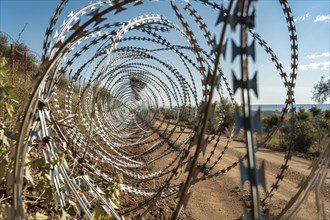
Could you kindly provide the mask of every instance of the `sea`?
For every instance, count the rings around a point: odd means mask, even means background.
[[[251,110],[253,111],[257,111],[259,108],[260,106],[261,110],[261,111],[268,112],[282,111],[282,109],[284,105],[282,104],[263,104],[259,105],[251,105]],[[319,108],[324,111],[325,110],[330,110],[330,103],[326,104],[295,104],[296,109],[299,110],[300,108],[304,108],[307,111],[314,106],[315,106]]]

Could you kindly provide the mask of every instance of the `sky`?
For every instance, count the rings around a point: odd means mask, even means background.
[[[323,77],[330,78],[330,1],[326,0],[298,0],[289,2],[295,21],[298,39],[299,68],[295,93],[296,103],[300,104],[315,103],[311,98],[314,85]],[[41,55],[44,34],[54,10],[60,1],[54,0],[0,0],[0,31],[4,32],[11,36],[16,41],[20,33],[25,26],[25,30],[21,33],[21,40],[33,51]],[[285,68],[285,70],[289,70],[290,64],[290,44],[287,26],[281,7],[278,1],[270,0],[261,0],[257,1],[256,24],[255,30],[267,43],[273,50]],[[285,91],[283,83],[268,55],[260,46],[256,45],[257,58],[256,64],[251,66],[251,72],[258,71],[258,83],[259,97],[253,97],[252,104],[276,104],[285,102]],[[196,9],[205,19],[208,24],[209,29],[217,29],[214,26],[216,17],[208,13],[206,9],[202,7]],[[71,10],[75,10],[92,1],[74,0],[70,3],[70,7],[65,9],[63,13],[69,14]],[[167,14],[169,9],[162,8],[161,4],[165,4],[165,1],[161,1],[158,7],[153,6],[135,13],[140,14],[155,11],[162,13]],[[238,68],[231,65],[238,65],[238,62],[231,63],[227,62],[223,68],[231,83],[231,70]],[[127,14],[127,21],[135,16]]]

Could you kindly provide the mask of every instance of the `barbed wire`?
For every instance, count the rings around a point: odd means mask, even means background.
[[[35,57],[38,64],[40,64],[40,60],[41,56],[37,52],[30,49],[26,46],[26,51],[19,50],[17,47],[14,47],[14,51],[22,56],[26,53],[29,55],[27,56]],[[2,35],[6,37],[9,41],[8,42],[9,44],[18,45],[23,43],[19,41],[13,39],[10,35],[3,31],[0,31],[0,35]],[[23,44],[25,45],[24,42]]]
[[[287,75],[274,52],[254,29],[256,11],[253,0],[229,1],[227,7],[207,0],[190,3],[169,1],[167,5],[172,17],[154,13],[140,15],[126,21],[129,12],[138,10],[153,2],[132,0],[116,1],[95,1],[68,15],[62,15],[63,8],[69,7],[69,0],[63,0],[56,9],[45,35],[40,69],[36,78],[34,91],[30,97],[20,129],[12,172],[7,181],[13,188],[12,208],[8,212],[17,219],[25,218],[22,196],[25,158],[43,158],[47,164],[51,164],[50,183],[55,189],[54,202],[64,208],[69,200],[75,200],[81,212],[91,219],[93,210],[93,202],[101,204],[103,211],[117,219],[127,216],[139,217],[153,208],[158,200],[175,194],[178,198],[171,218],[178,219],[183,209],[187,204],[194,185],[200,181],[221,176],[240,164],[242,190],[248,181],[252,200],[252,209],[243,213],[247,219],[270,218],[262,212],[268,199],[276,192],[288,169],[294,143],[292,138],[279,171],[269,189],[265,185],[265,169],[256,162],[256,151],[267,143],[279,129],[286,115],[290,112],[290,117],[294,119],[295,108],[294,91],[298,65],[297,36],[290,8],[285,0],[280,1],[289,31],[291,72]],[[256,40],[270,57],[283,81],[287,93],[279,122],[256,147],[252,133],[261,131],[260,112],[253,116],[250,101],[250,89],[258,96],[256,73],[251,80],[248,71],[248,60],[255,62],[255,44]],[[293,207],[294,198],[305,197],[318,180],[318,196],[324,182],[324,171],[329,159],[329,146],[328,141],[318,162],[314,165],[310,175],[301,185],[301,189],[283,209],[278,217],[294,215],[304,199]],[[247,153],[222,170],[217,166],[227,153],[235,133],[242,129],[245,133]],[[123,175],[125,181],[121,187],[129,202],[120,211],[104,192],[119,172]],[[241,79],[233,72],[233,89],[229,85],[229,81],[220,66],[231,53],[231,63],[239,56]],[[216,25],[221,33],[211,33],[203,17],[194,8],[200,5],[218,14]],[[235,127],[225,132],[226,111],[225,107],[225,93],[228,93],[229,100],[236,108]],[[219,118],[215,135],[206,135],[206,129],[215,117]],[[234,96],[239,88],[242,92],[242,116]],[[174,179],[181,173],[186,173],[186,179],[178,184]],[[163,116],[169,108],[175,115],[172,121]],[[235,29],[239,29],[239,45],[235,43]],[[190,129],[179,121],[191,119]],[[261,197],[258,188],[260,184],[265,191],[265,196]],[[211,103],[219,97],[219,108]],[[231,39],[231,52],[227,51],[227,44]],[[289,134],[294,135],[293,124]],[[248,166],[242,165],[246,159]],[[65,88],[60,88],[65,81]],[[319,214],[321,209],[318,203]]]

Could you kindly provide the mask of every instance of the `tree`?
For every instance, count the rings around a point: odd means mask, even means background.
[[[330,94],[330,78],[327,80],[324,79],[324,77],[321,77],[321,81],[317,83],[314,87],[313,95],[312,99],[318,102],[319,103],[324,103],[328,98],[329,100]]]

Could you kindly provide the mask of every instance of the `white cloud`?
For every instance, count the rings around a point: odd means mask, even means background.
[[[326,61],[324,62],[312,63],[306,64],[302,64],[298,65],[299,70],[328,70],[326,71],[330,70],[330,61]]]
[[[315,18],[314,23],[318,22],[323,21],[329,22],[330,20],[330,14],[326,15],[319,15]]]
[[[317,54],[311,54],[306,56],[307,59],[310,59],[324,57],[330,57],[330,52],[323,52],[325,53]]]
[[[311,14],[307,13],[303,16],[298,16],[298,17],[294,19],[294,22],[301,20],[305,20],[305,19],[310,17],[310,15]]]

